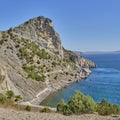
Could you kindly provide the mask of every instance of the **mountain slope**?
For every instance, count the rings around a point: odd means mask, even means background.
[[[42,17],[36,17],[22,24],[17,27],[9,29],[8,31],[4,31],[0,32],[0,91],[3,93],[8,90],[12,90],[16,95],[21,95],[24,101],[30,101],[34,104],[38,104],[38,102],[42,100],[53,91],[61,88],[64,87],[70,83],[74,82],[86,77],[90,74],[90,69],[88,68],[95,67],[95,63],[91,61],[78,56],[74,53],[70,51],[66,50],[62,47],[60,38],[59,36],[54,29],[52,22],[50,19]]]
[[[61,42],[60,38],[58,34],[54,29],[54,25],[53,27],[52,22],[50,19],[42,17],[36,17],[38,18],[31,19],[23,24],[13,29],[14,34],[18,35],[31,40],[34,41],[36,41],[41,47],[45,48],[54,53],[57,55],[63,56]]]

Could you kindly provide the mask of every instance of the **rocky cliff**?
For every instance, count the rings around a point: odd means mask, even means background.
[[[61,41],[59,36],[54,29],[54,27],[52,23],[52,20],[51,20],[47,18],[41,17],[36,17],[38,18],[31,19],[23,24],[13,29],[14,34],[19,35],[20,35],[25,38],[29,39],[36,42],[42,47],[48,50],[57,55],[62,57],[63,55],[62,47],[61,45]]]
[[[31,103],[35,103],[42,100],[53,91],[59,89],[60,89],[73,82],[77,81],[86,77],[90,74],[90,68],[95,67],[95,64],[91,61],[76,55],[73,52],[66,50],[62,47],[60,38],[58,34],[54,29],[52,22],[50,19],[43,17],[36,17],[22,24],[17,27],[13,28],[8,29],[10,30],[0,32],[0,92],[4,93],[9,90],[11,90],[17,95],[21,95],[24,101],[30,101]]]

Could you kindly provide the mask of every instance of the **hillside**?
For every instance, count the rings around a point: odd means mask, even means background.
[[[9,30],[0,32],[0,92],[4,94],[6,91],[11,90],[13,91],[15,95],[19,95],[22,97],[23,101],[28,101],[33,104],[38,104],[47,96],[52,92],[68,85],[69,84],[79,80],[87,77],[90,73],[90,68],[95,67],[95,63],[82,57],[78,56],[74,53],[65,49],[62,47],[60,38],[57,32],[56,32],[50,19],[43,17],[36,17],[14,28],[10,28]]]

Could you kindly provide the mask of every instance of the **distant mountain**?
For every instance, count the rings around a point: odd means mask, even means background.
[[[76,54],[82,56],[84,53],[84,55],[87,54],[119,54],[120,52],[120,51],[90,51],[86,52],[74,51]]]
[[[115,53],[120,53],[120,50],[116,51],[113,52]]]

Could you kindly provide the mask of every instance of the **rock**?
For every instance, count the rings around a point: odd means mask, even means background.
[[[0,40],[2,39],[3,40],[0,45],[0,92],[4,93],[8,90],[12,90],[13,91],[15,95],[21,95],[23,99],[23,101],[33,101],[33,103],[37,104],[45,98],[52,92],[60,89],[63,87],[65,87],[74,82],[86,78],[90,73],[90,68],[95,67],[95,63],[82,57],[78,56],[74,53],[65,49],[62,47],[60,38],[57,32],[56,32],[50,19],[43,17],[36,17],[14,28],[10,28],[9,30],[2,32],[0,32]],[[41,81],[43,80],[44,82]]]
[[[31,19],[23,24],[22,24],[17,27],[13,29],[12,29],[15,34],[20,35],[25,38],[33,40],[33,41],[38,42],[40,46],[47,49],[57,55],[63,57],[63,52],[60,38],[58,34],[54,29],[54,27],[52,23],[52,20],[49,19],[42,16],[43,17],[39,16],[41,17],[38,17]]]

